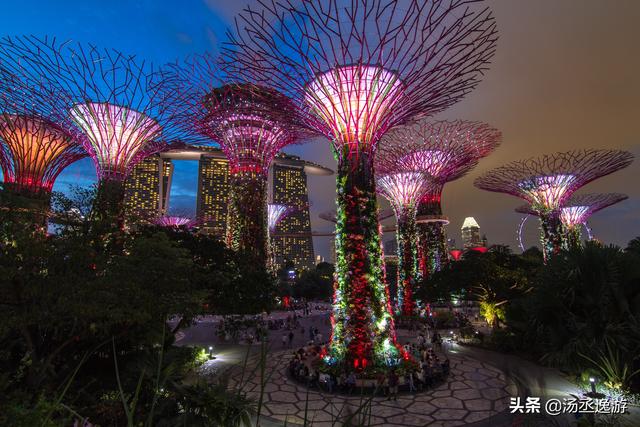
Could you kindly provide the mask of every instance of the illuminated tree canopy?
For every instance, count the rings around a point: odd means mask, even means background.
[[[510,163],[486,173],[474,181],[476,187],[489,191],[505,193],[524,199],[539,216],[542,230],[541,240],[546,261],[551,255],[559,253],[567,244],[566,239],[567,230],[561,219],[561,208],[574,192],[591,181],[627,167],[633,160],[633,155],[627,151],[596,149],[588,149],[562,152]]]
[[[431,115],[455,103],[476,86],[494,51],[497,37],[493,18],[489,10],[479,8],[476,1],[450,0],[427,2],[416,0],[322,0],[310,2],[257,0],[257,7],[248,6],[236,19],[236,27],[222,49],[222,66],[227,75],[240,82],[270,85],[290,98],[298,108],[306,126],[330,139],[339,164],[337,177],[336,274],[331,347],[324,359],[329,364],[345,364],[350,369],[361,370],[371,366],[387,366],[400,363],[402,352],[397,346],[388,292],[384,284],[384,272],[377,214],[376,187],[373,159],[378,142],[389,129],[419,117]]]
[[[406,170],[429,174],[433,183],[422,196],[417,211],[417,216],[419,239],[419,268],[422,276],[427,277],[434,271],[439,271],[448,259],[448,252],[446,232],[444,226],[449,222],[442,212],[441,201],[443,188],[446,183],[460,178],[473,169],[481,158],[487,156],[500,144],[502,136],[500,131],[484,123],[458,120],[430,122],[424,119],[416,123],[394,129],[387,134],[380,143],[378,157],[384,157],[404,166]]]
[[[78,139],[94,161],[99,178],[122,181],[136,164],[149,155],[160,150],[168,142],[189,139],[189,134],[179,132],[153,83],[154,67],[144,61],[111,49],[103,49],[90,45],[75,44],[69,41],[59,42],[54,38],[21,37],[7,37],[0,41],[0,55],[10,72],[19,69],[28,81],[35,82],[45,81],[56,90],[57,98],[51,99],[52,121]]]

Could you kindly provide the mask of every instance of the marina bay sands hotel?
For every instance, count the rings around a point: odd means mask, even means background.
[[[152,218],[166,214],[169,210],[170,193],[174,169],[174,161],[183,160],[195,160],[199,162],[196,213],[201,232],[221,237],[225,234],[229,188],[228,162],[220,149],[207,147],[181,147],[152,156],[138,164],[125,184],[127,208],[134,214],[144,218]],[[331,175],[334,171],[292,155],[278,154],[269,172],[269,201],[292,208],[291,212],[277,226],[272,236],[274,240],[276,265],[279,269],[288,261],[292,262],[296,269],[303,270],[314,268],[315,262],[310,220],[307,175]]]

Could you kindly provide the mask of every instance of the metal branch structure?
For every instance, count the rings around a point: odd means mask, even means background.
[[[413,290],[418,278],[418,240],[416,224],[416,213],[418,204],[423,195],[428,191],[431,184],[430,176],[424,173],[407,170],[392,164],[386,164],[384,157],[378,156],[376,160],[378,170],[380,174],[377,180],[377,191],[389,201],[395,213],[397,225],[396,232],[398,251],[398,266],[396,310],[406,316],[414,315],[416,306],[413,296]]]
[[[268,226],[270,233],[274,233],[276,226],[292,211],[291,207],[279,204],[270,203],[268,206]]]
[[[481,158],[487,156],[500,144],[502,137],[501,132],[485,123],[466,121],[446,121],[430,122],[423,120],[408,126],[399,127],[388,133],[381,142],[378,154],[404,166],[406,170],[425,173],[431,176],[433,183],[418,204],[417,213],[419,270],[422,277],[426,278],[435,271],[439,271],[449,258],[445,226],[450,222],[443,214],[441,202],[443,188],[446,183],[461,178],[476,166]]]
[[[627,167],[633,160],[633,155],[627,151],[595,149],[587,149],[556,153],[520,161],[516,161],[490,171],[475,180],[475,186],[484,190],[509,194],[519,197],[527,201],[540,218],[542,231],[541,239],[545,260],[557,253],[565,246],[565,232],[561,217],[561,208],[575,191],[592,181]]]
[[[86,156],[81,144],[68,132],[56,123],[50,107],[56,100],[60,93],[43,81],[29,81],[24,67],[13,59],[0,56],[0,165],[4,179],[5,205],[11,209],[31,212],[32,217],[27,219],[29,223],[36,225],[38,229],[45,230],[51,192],[57,177],[68,165]]]
[[[587,222],[590,217],[595,213],[603,209],[612,205],[628,199],[627,195],[619,193],[590,193],[586,194],[576,194],[571,197],[561,206],[559,216],[565,232],[565,244],[566,248],[575,248],[580,246],[582,241],[581,227],[583,226],[588,229]],[[536,216],[540,216],[539,212],[531,207],[531,205],[524,205],[516,208],[516,212]]]
[[[280,1],[258,0],[256,7],[247,7],[236,19],[236,27],[222,48],[222,63],[226,73],[241,81],[269,84],[288,96],[298,105],[308,127],[325,136],[331,141],[338,164],[336,250],[337,259],[330,349],[323,359],[328,364],[356,370],[400,364],[403,353],[397,344],[388,291],[384,284],[384,271],[377,213],[376,190],[373,158],[379,139],[391,128],[422,116],[429,116],[455,103],[476,86],[494,53],[497,36],[494,19],[488,9],[479,7],[479,2],[463,0],[354,0]]]
[[[274,157],[285,146],[301,142],[309,133],[302,125],[301,117],[296,106],[288,97],[266,85],[250,83],[230,83],[221,77],[215,58],[208,54],[191,56],[180,64],[171,64],[162,72],[158,87],[168,100],[168,107],[175,111],[175,116],[184,128],[189,128],[219,144],[229,161],[230,189],[226,239],[230,248],[248,253],[266,265],[268,258],[267,174]]]
[[[94,206],[94,214],[104,218],[121,228],[124,222],[122,217],[124,190],[123,182],[135,165],[149,155],[158,151],[168,142],[184,136],[173,123],[158,93],[152,86],[154,71],[152,66],[141,60],[114,50],[73,43],[69,41],[59,42],[54,38],[8,37],[0,40],[0,57],[9,64],[10,70],[19,66],[26,71],[25,75],[29,81],[45,81],[57,90],[58,98],[52,101],[51,107],[55,112],[55,122],[80,141],[94,162],[99,180],[98,196]]]

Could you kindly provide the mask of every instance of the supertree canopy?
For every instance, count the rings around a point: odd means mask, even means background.
[[[182,216],[172,216],[167,215],[156,218],[153,222],[154,224],[161,227],[174,228],[180,228],[182,227],[186,228],[190,228],[196,225],[197,221],[191,218]]]
[[[448,121],[430,122],[423,120],[411,125],[397,128],[387,134],[381,143],[380,154],[402,165],[408,170],[426,173],[432,177],[433,185],[423,194],[417,207],[419,270],[422,277],[428,277],[432,272],[437,271],[448,261],[448,251],[445,227],[449,220],[443,214],[441,204],[442,191],[445,184],[463,176],[476,166],[480,158],[487,156],[498,146],[501,140],[501,132],[485,123],[462,121]]]
[[[270,84],[291,98],[300,110],[308,127],[326,136],[331,142],[338,165],[337,184],[336,273],[331,344],[324,362],[345,364],[351,369],[361,370],[372,364],[380,366],[397,363],[402,352],[397,347],[388,293],[385,285],[378,220],[373,156],[379,140],[391,128],[421,116],[431,115],[455,103],[476,86],[494,51],[497,37],[493,18],[487,9],[476,9],[477,2],[462,0],[425,1],[421,0],[356,0],[280,1],[258,0],[257,8],[247,7],[236,19],[236,26],[222,50],[223,66],[227,74],[241,81]]]
[[[276,227],[280,221],[284,219],[288,214],[291,210],[291,208],[287,206],[279,204],[270,203],[268,206],[268,227],[270,232],[274,232]]]
[[[45,230],[51,191],[57,176],[70,164],[87,155],[76,138],[55,122],[56,117],[50,106],[55,103],[59,93],[45,82],[30,80],[26,69],[12,58],[6,58],[0,51],[0,165],[4,179],[4,199],[3,204],[15,211],[30,212],[30,214],[21,216],[40,230]]]
[[[5,186],[15,192],[35,198],[43,197],[48,198],[56,178],[65,167],[87,155],[81,146],[77,144],[72,136],[63,129],[45,119],[35,116],[3,114],[0,117],[0,140],[3,147],[4,155],[0,155],[0,164],[3,172]]]
[[[396,305],[399,312],[406,316],[414,315],[415,303],[413,296],[413,288],[417,278],[418,271],[416,215],[417,205],[423,194],[427,192],[431,183],[430,176],[424,173],[407,170],[401,167],[385,164],[385,158],[380,156],[376,159],[379,176],[377,180],[377,189],[391,204],[395,213],[397,223],[396,236],[398,247],[398,269]]]
[[[574,192],[591,181],[614,172],[628,166],[633,161],[633,155],[627,151],[589,149],[564,152],[513,162],[488,172],[475,180],[476,187],[489,191],[507,193],[521,198],[527,201],[540,218],[542,233],[541,239],[545,261],[552,255],[559,252],[565,244],[565,232],[561,218],[561,208]]]
[[[18,37],[3,39],[0,43],[0,54],[14,69],[17,63],[27,71],[27,78],[33,81],[46,81],[58,90],[58,96],[51,105],[56,112],[54,121],[79,140],[94,162],[99,180],[98,193],[94,207],[94,214],[123,226],[122,203],[124,193],[123,181],[136,164],[149,155],[160,150],[166,142],[175,139],[178,128],[174,126],[160,97],[151,85],[154,72],[153,67],[135,58],[116,51],[67,42],[59,43],[54,38]]]
[[[169,102],[169,106],[176,114],[183,127],[195,129],[198,133],[218,142],[229,161],[230,183],[230,195],[227,225],[227,245],[234,249],[246,252],[266,265],[268,244],[268,220],[266,196],[268,170],[276,154],[285,146],[300,142],[309,133],[301,124],[300,115],[296,106],[288,97],[266,85],[250,83],[223,83],[226,79],[220,75],[215,59],[210,54],[191,56],[181,64],[172,64],[167,67],[159,84],[160,90],[167,95],[167,99],[179,99],[179,102]]]
[[[576,194],[572,196],[561,206],[559,216],[565,232],[565,244],[567,248],[580,247],[582,238],[581,229],[582,226],[587,227],[586,222],[593,214],[607,207],[625,200],[629,197],[620,193],[590,193],[588,194]],[[516,212],[539,216],[539,212],[531,207],[531,205],[524,205],[516,208]]]

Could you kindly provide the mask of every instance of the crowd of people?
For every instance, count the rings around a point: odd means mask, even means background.
[[[400,388],[411,393],[424,391],[445,379],[450,370],[450,362],[447,357],[442,361],[436,351],[438,343],[441,343],[441,337],[436,331],[432,336],[430,344],[423,334],[418,335],[415,343],[409,342],[405,344],[404,349],[414,360],[418,361],[418,368],[414,371],[407,371],[401,374],[394,369],[379,373],[374,382],[369,381],[366,386],[361,381],[360,386],[374,387],[376,391],[390,399],[396,399]],[[321,356],[325,350],[326,343],[312,340],[306,345],[294,352],[288,366],[289,375],[296,380],[304,383],[309,387],[332,393],[336,391],[351,394],[356,388],[359,377],[353,372],[344,372],[337,376],[330,373],[320,372]],[[283,336],[283,346],[286,342],[284,334]]]

